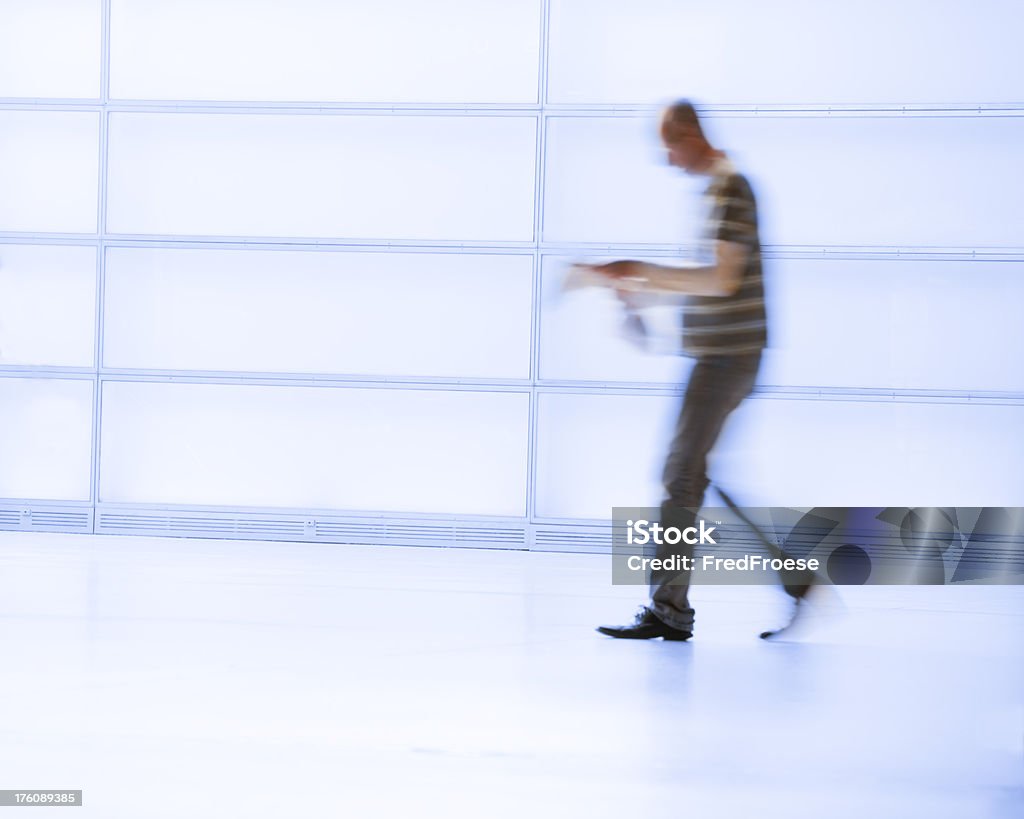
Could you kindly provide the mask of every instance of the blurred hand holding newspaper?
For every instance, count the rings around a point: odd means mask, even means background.
[[[683,294],[676,292],[660,292],[647,288],[647,280],[644,276],[628,277],[613,277],[599,272],[599,264],[577,262],[569,265],[562,278],[560,289],[561,295],[589,288],[604,288],[614,292],[624,312],[624,317],[619,329],[621,335],[631,344],[646,352],[676,354],[678,350],[677,313],[675,309],[682,301]],[[666,330],[666,319],[670,320],[670,327]]]

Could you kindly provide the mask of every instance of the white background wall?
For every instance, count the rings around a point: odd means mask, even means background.
[[[616,306],[599,293],[556,296],[565,261],[587,255],[686,257],[696,227],[692,183],[663,166],[653,124],[658,106],[684,94],[703,104],[710,133],[749,174],[761,201],[772,327],[759,393],[736,414],[712,468],[747,503],[790,505],[1024,505],[1023,243],[1018,195],[1024,178],[1024,60],[1015,38],[1024,16],[1015,2],[783,3],[578,0],[415,0],[254,2],[250,0],[0,0],[0,527],[103,528],[102,514],[202,509],[231,516],[452,518],[527,530],[607,517],[611,506],[657,503],[661,452],[688,365],[682,357],[643,355],[618,337]],[[165,531],[188,529],[164,516]]]

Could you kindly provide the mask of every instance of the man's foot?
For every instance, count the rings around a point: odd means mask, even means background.
[[[790,597],[791,605],[789,621],[779,628],[763,632],[759,635],[761,639],[770,640],[781,637],[796,636],[803,632],[809,620],[813,619],[813,614],[817,606],[819,614],[823,607],[830,605],[837,609],[842,609],[842,604],[834,589],[824,584],[816,583],[811,585],[798,597]]]
[[[770,640],[781,636],[793,630],[803,618],[807,610],[807,605],[803,602],[801,598],[792,599],[790,613],[788,622],[776,629],[763,631],[759,635],[761,639]]]
[[[601,633],[615,638],[634,639],[647,639],[662,638],[667,641],[686,641],[692,637],[692,632],[674,628],[667,625],[659,619],[649,607],[643,607],[636,616],[634,624],[627,626],[600,626],[596,630]]]

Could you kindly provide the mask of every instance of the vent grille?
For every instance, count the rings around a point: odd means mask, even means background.
[[[473,524],[463,521],[441,524],[425,522],[374,520],[370,522],[318,520],[315,525],[316,538],[338,542],[361,543],[386,543],[396,545],[433,545],[444,546],[455,545],[492,546],[510,548],[526,548],[526,528],[512,526],[504,527],[487,524]]]
[[[539,527],[534,530],[534,548],[539,551],[558,551],[584,553],[610,553],[612,548],[612,535],[610,526],[575,526],[571,527],[553,526]]]
[[[472,542],[477,543],[481,542],[505,544],[526,547],[527,540],[525,528],[503,528],[485,527],[473,528],[457,527],[454,540],[458,543]]]
[[[75,533],[91,533],[93,514],[91,509],[84,509],[80,507],[64,508],[49,506],[41,507],[10,507],[0,508],[0,529],[24,531],[41,531]]]
[[[97,532],[104,533],[166,535],[186,535],[229,538],[264,539],[295,539],[305,537],[305,526],[303,521],[295,519],[251,518],[220,514],[145,513],[100,511],[98,521]]]
[[[0,528],[7,529],[18,529],[22,528],[21,522],[22,518],[22,514],[21,510],[13,509],[0,509]]]
[[[112,534],[387,545],[511,549],[590,554],[611,554],[612,534],[610,525],[580,524],[537,524],[530,527],[518,521],[428,520],[395,519],[383,517],[324,517],[246,514],[213,511],[112,507],[100,506],[96,513],[96,534]],[[90,508],[49,506],[42,507],[0,506],[0,530],[86,533],[93,531],[93,512]],[[997,566],[1000,571],[1024,571],[1024,544],[1019,535],[994,537],[972,543],[969,553],[961,557],[959,553],[947,554],[947,565],[959,564],[957,571],[965,576]],[[730,527],[714,552],[725,557],[738,556],[751,549],[761,551],[761,545],[752,532]],[[876,543],[869,544],[873,556],[883,560],[914,561],[915,555],[898,544]]]
[[[318,520],[315,524],[315,534],[319,538],[344,542],[375,542],[386,537],[386,528],[383,524],[375,523],[364,523]]]
[[[111,509],[101,508],[98,513],[96,533],[179,536],[367,544],[450,546],[524,549],[528,546],[525,525],[503,525],[490,521],[425,521],[379,518],[342,518],[278,517],[212,512],[207,513],[182,511]]]
[[[304,522],[300,520],[238,520],[237,525],[237,531],[241,534],[248,536],[272,537],[284,539],[303,538],[306,534],[306,527]]]
[[[91,510],[81,510],[71,511],[34,509],[31,513],[31,523],[30,528],[34,530],[42,530],[72,532],[91,532],[91,523],[92,517]]]

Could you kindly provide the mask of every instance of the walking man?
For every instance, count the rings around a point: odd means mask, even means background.
[[[731,412],[752,392],[767,338],[766,318],[756,200],[748,180],[734,168],[726,155],[708,142],[693,104],[684,100],[671,105],[662,116],[660,131],[670,165],[708,180],[705,196],[709,209],[702,240],[710,244],[712,263],[700,267],[680,268],[621,260],[591,268],[611,279],[627,308],[637,307],[647,299],[683,294],[683,352],[696,359],[687,387],[663,474],[665,497],[660,509],[660,524],[682,530],[695,524],[709,481],[706,472],[707,458]],[[662,571],[651,573],[651,605],[644,607],[630,626],[599,626],[599,632],[616,638],[686,640],[693,636],[694,612],[688,598],[689,574]],[[659,545],[657,557],[684,556],[692,558],[693,547],[681,542],[677,545]]]

